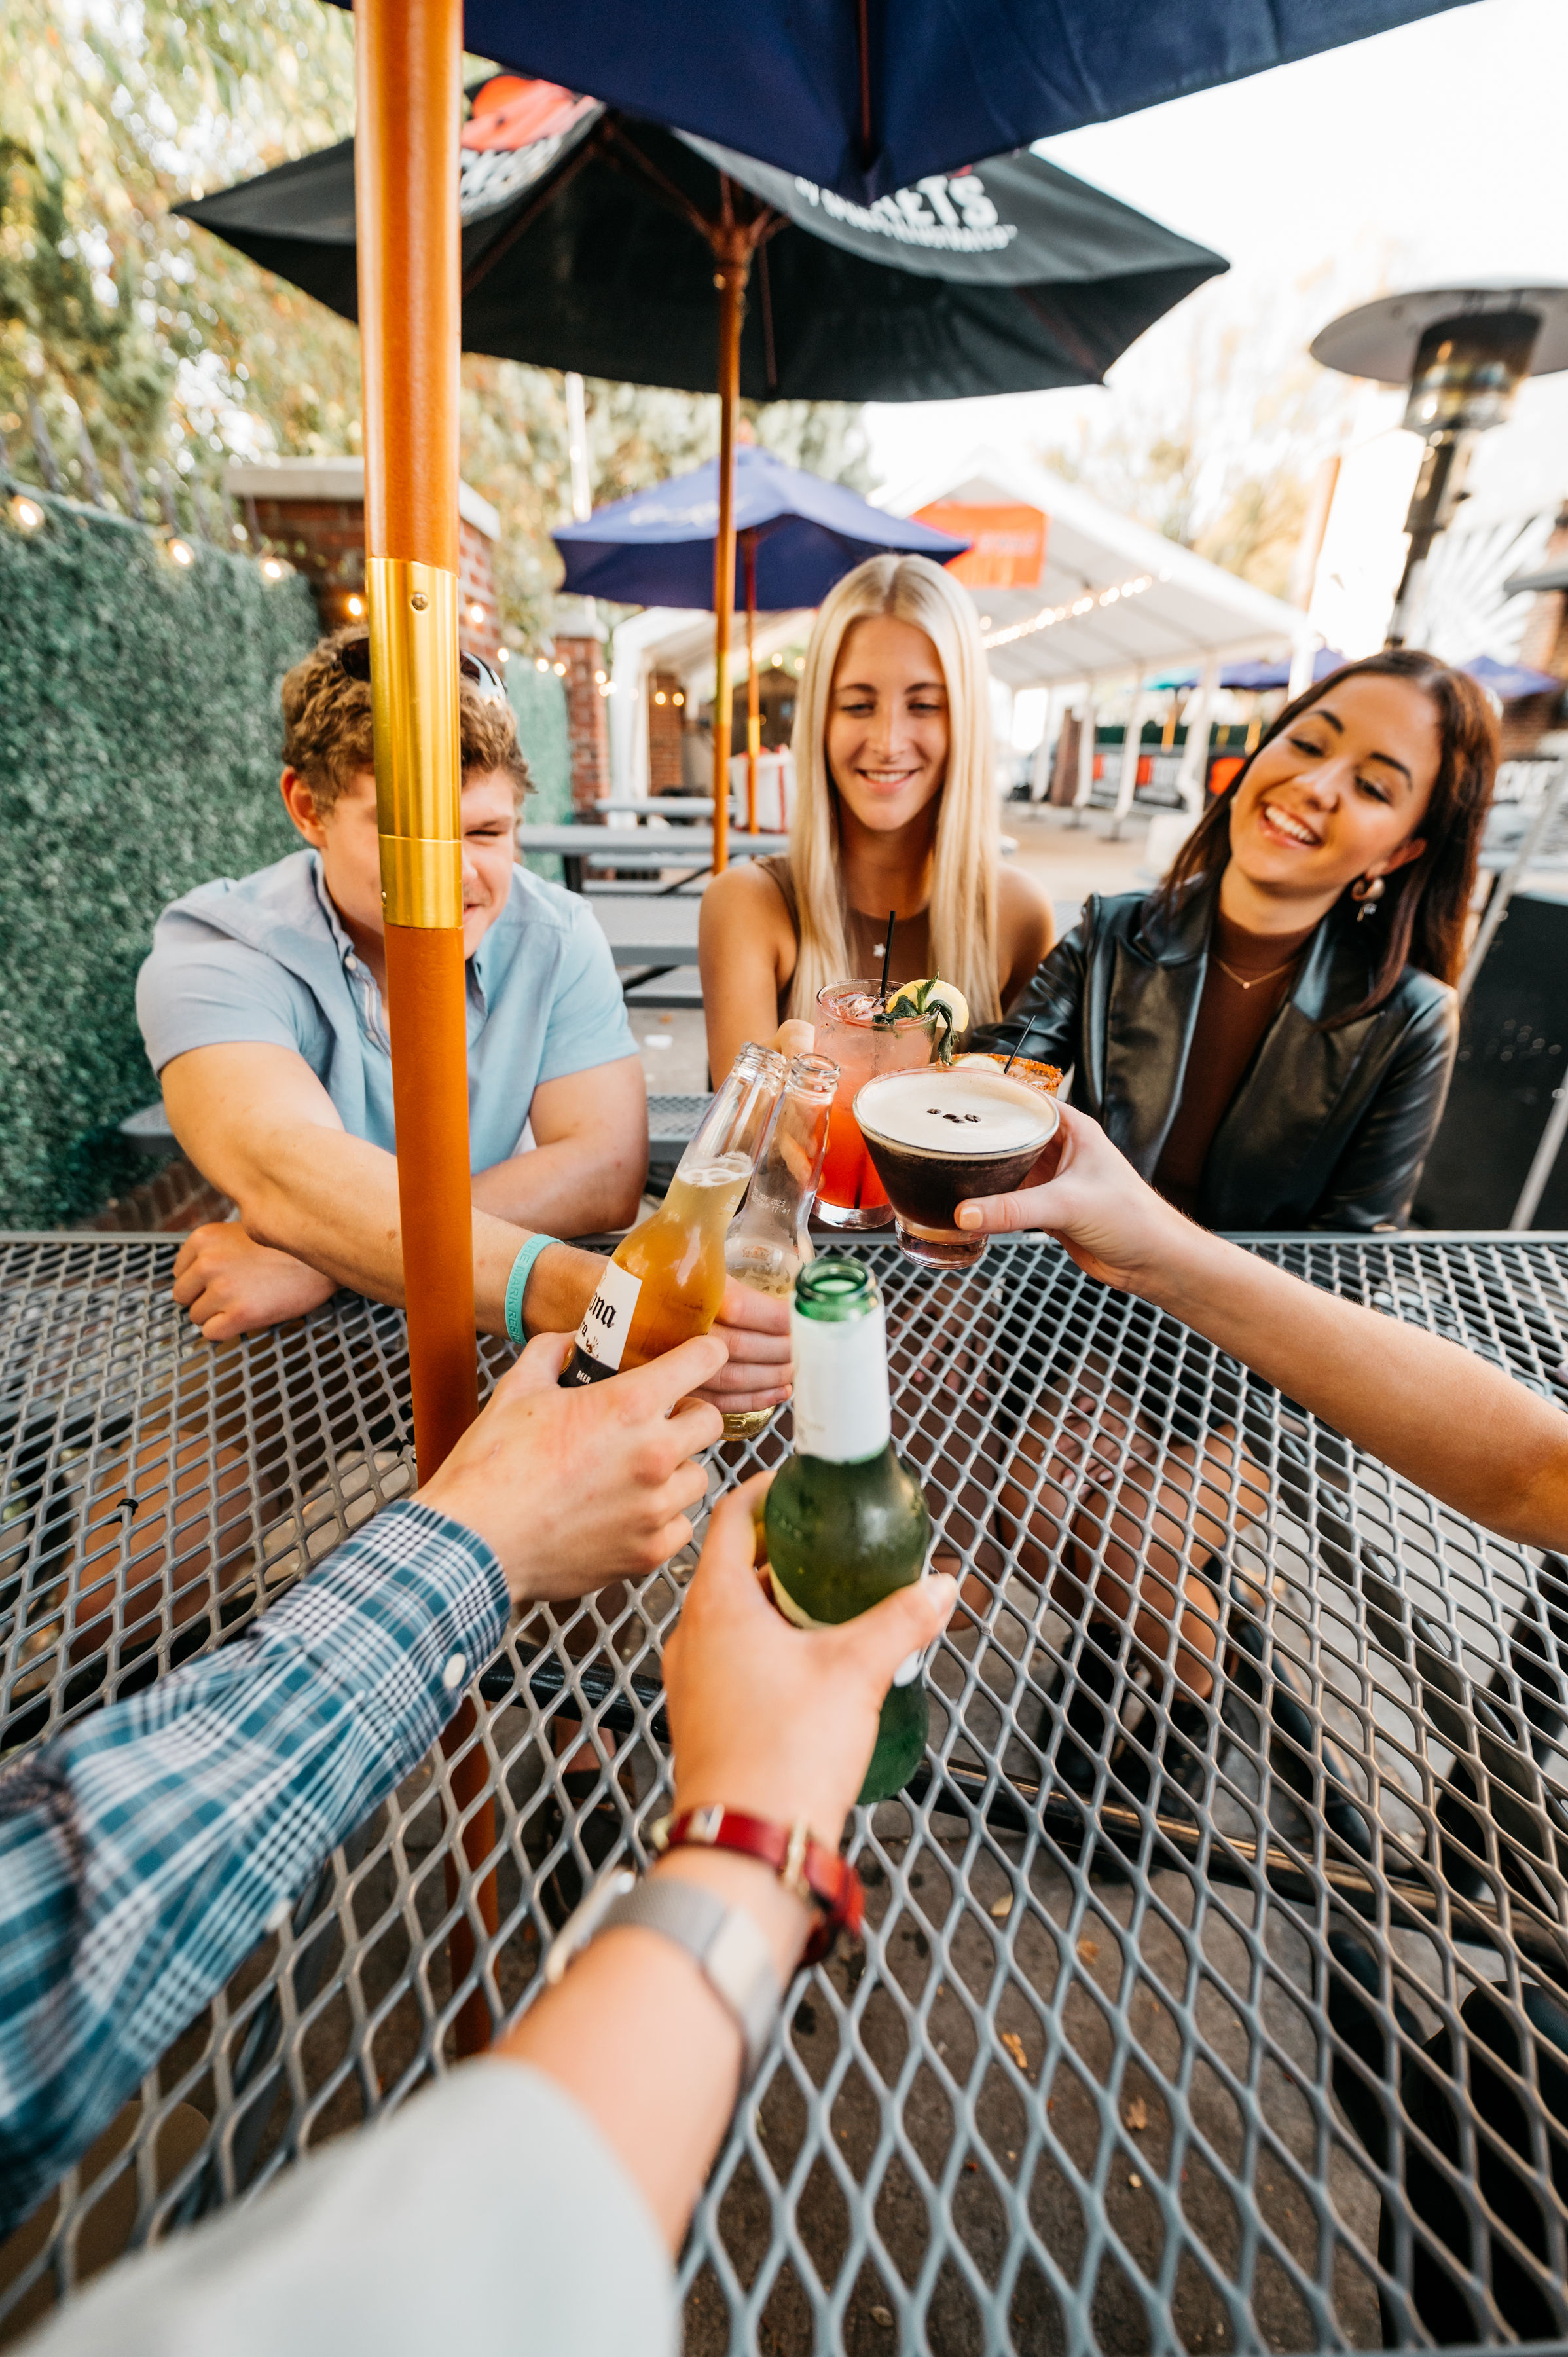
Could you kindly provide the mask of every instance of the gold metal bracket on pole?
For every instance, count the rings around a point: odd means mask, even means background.
[[[371,556],[366,565],[382,901],[387,923],[426,930],[461,928],[459,687],[456,661],[458,583],[455,575],[424,563]]]

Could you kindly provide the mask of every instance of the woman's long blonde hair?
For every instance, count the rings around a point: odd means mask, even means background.
[[[1001,1013],[997,982],[996,891],[998,827],[986,660],[972,601],[960,583],[927,557],[888,555],[866,560],[836,585],[819,611],[805,658],[793,734],[796,800],[789,836],[789,856],[799,914],[800,945],[789,1000],[789,1015],[811,1020],[819,990],[851,975],[840,845],[839,795],[827,769],[825,737],[832,683],[845,632],[860,619],[886,615],[925,631],[936,647],[946,682],[950,735],[947,773],[939,799],[929,920],[932,966],[962,991],[976,1022],[995,1020]]]

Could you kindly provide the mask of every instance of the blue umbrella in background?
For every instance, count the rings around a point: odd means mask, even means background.
[[[735,513],[737,538],[750,544],[751,565],[736,562],[735,602],[773,611],[819,605],[838,578],[866,557],[892,551],[927,555],[943,565],[971,544],[911,520],[886,513],[847,488],[789,466],[765,448],[742,445],[736,452]],[[564,590],[630,603],[711,609],[714,596],[714,544],[718,526],[719,466],[713,459],[689,472],[628,497],[551,534],[565,563]]]
[[[463,38],[468,52],[594,95],[771,164],[866,206],[935,176],[1091,122],[1105,121],[1439,13],[1455,0],[466,0]]]
[[[1545,673],[1526,666],[1503,663],[1483,654],[1460,667],[1504,703],[1568,689],[1568,682],[1553,674]]]
[[[1262,692],[1289,686],[1292,664],[1288,660],[1240,662],[1220,673],[1220,685],[1227,689],[1244,692]],[[1338,651],[1324,647],[1317,650],[1313,658],[1311,682],[1316,684],[1342,668],[1349,659]]]
[[[1228,690],[1256,693],[1288,687],[1292,667],[1289,660],[1262,659],[1240,662],[1220,672],[1218,684]],[[1313,658],[1312,681],[1316,684],[1341,669],[1350,658],[1335,650],[1321,647]],[[1185,689],[1196,686],[1200,674],[1194,669],[1163,673],[1146,683],[1156,689]]]
[[[747,827],[755,829],[759,716],[752,635],[756,611],[818,606],[836,581],[865,557],[891,552],[923,554],[945,564],[971,544],[908,519],[886,514],[847,488],[789,466],[766,449],[742,445],[735,453],[734,518],[737,549],[732,602],[746,606],[748,698]],[[716,589],[714,545],[720,524],[720,469],[716,459],[644,491],[635,493],[552,535],[565,563],[565,590],[628,603],[701,608],[714,606]]]

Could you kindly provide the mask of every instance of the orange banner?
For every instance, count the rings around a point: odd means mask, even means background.
[[[943,500],[917,511],[915,520],[955,537],[970,539],[972,546],[946,567],[955,577],[972,587],[1036,587],[1044,567],[1048,520],[1044,512],[1024,504],[969,504]]]

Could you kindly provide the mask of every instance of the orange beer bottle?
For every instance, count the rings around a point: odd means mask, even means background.
[[[748,1184],[788,1069],[784,1057],[749,1042],[741,1051],[682,1157],[661,1207],[622,1239],[601,1278],[578,1330],[573,1353],[560,1380],[563,1387],[580,1386],[646,1362],[711,1328],[727,1283],[724,1241],[731,1218]]]

